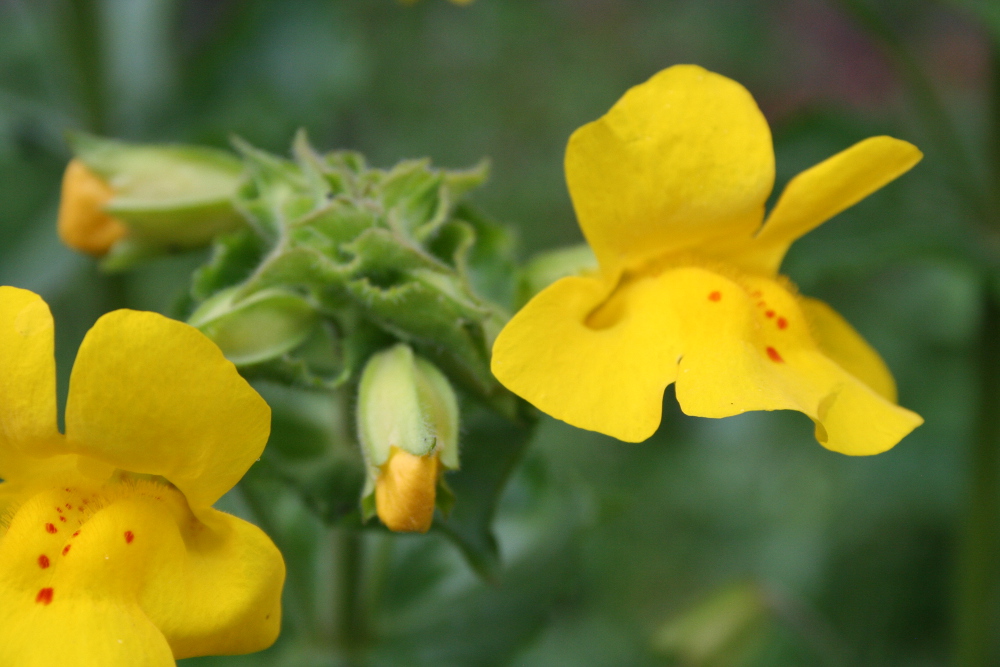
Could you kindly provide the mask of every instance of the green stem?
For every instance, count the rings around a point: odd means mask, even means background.
[[[361,665],[361,651],[367,640],[367,618],[362,589],[363,537],[360,530],[349,528],[341,528],[335,535],[335,580],[336,584],[335,617],[335,642],[349,666]]]
[[[71,51],[87,128],[92,131],[101,134],[106,132],[107,112],[105,101],[104,55],[102,51],[100,6],[98,0],[66,0],[66,23],[64,28]]]
[[[997,559],[1000,554],[1000,444],[1000,345],[1000,308],[991,294],[986,295],[979,354],[980,398],[976,433],[969,463],[970,484],[965,529],[958,565],[958,591],[956,625],[956,666],[961,667],[982,667],[995,664],[996,588],[998,584]]]

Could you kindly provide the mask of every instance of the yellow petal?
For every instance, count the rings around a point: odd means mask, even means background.
[[[31,458],[53,453],[55,442],[60,438],[57,428],[53,321],[48,307],[41,298],[29,291],[3,286],[0,290],[0,476],[6,479],[19,476],[29,467],[37,467],[40,461]]]
[[[627,92],[605,116],[578,129],[570,138],[565,161],[567,180],[579,223],[606,276],[613,281],[623,268],[633,267],[652,257],[698,248],[710,252],[717,242],[748,241],[761,222],[764,203],[774,183],[774,159],[769,127],[751,96],[739,83],[696,66],[680,65],[665,70]]]
[[[770,215],[745,256],[735,258],[745,268],[775,274],[791,242],[884,186],[909,170],[921,160],[923,154],[911,143],[885,136],[879,136],[864,140],[796,176],[788,184]]]
[[[181,489],[194,509],[207,508],[233,486],[262,452],[270,429],[270,409],[260,396],[244,381],[214,343],[194,328],[153,313],[119,310],[101,317],[82,342],[71,377],[66,412],[67,437],[73,450],[124,470],[163,476]]]
[[[0,547],[0,665],[90,665],[97,666],[173,665],[173,658],[214,653],[243,653],[267,647],[277,635],[280,614],[279,597],[285,568],[275,547],[257,529],[242,521],[212,511],[207,524],[194,516],[178,491],[157,482],[125,481],[102,487],[70,486],[40,492],[27,499],[13,516]]]
[[[849,373],[887,400],[894,403],[897,401],[896,384],[890,371],[880,356],[845,319],[824,302],[812,298],[800,297],[799,303],[806,318],[813,338],[823,353]]]
[[[559,280],[535,296],[502,330],[493,347],[492,371],[502,384],[546,413],[580,428],[598,431],[626,441],[638,442],[651,436],[660,422],[663,390],[676,378],[677,361],[680,353],[676,319],[666,305],[670,296],[652,288],[651,281],[642,281],[619,293],[597,313],[591,316],[605,300],[608,290],[600,280],[582,277],[569,277]]]
[[[726,276],[702,268],[686,267],[634,278],[605,300],[600,282],[584,278],[565,278],[536,296],[503,330],[494,348],[493,371],[504,385],[547,413],[579,427],[599,431],[624,440],[642,440],[654,432],[659,422],[663,388],[675,379],[677,399],[686,414],[705,417],[725,417],[753,410],[800,410],[817,422],[817,437],[825,447],[847,454],[874,454],[889,448],[923,421],[919,417],[883,398],[845,368],[862,369],[864,380],[885,391],[885,379],[874,373],[872,357],[859,351],[859,341],[824,319],[824,337],[845,367],[840,366],[817,345],[797,297],[775,280],[750,276]]]
[[[816,438],[828,449],[851,455],[875,454],[890,448],[923,421],[918,415],[893,404],[825,355],[812,336],[810,324],[796,297],[778,282],[764,278],[744,276],[737,282],[700,269],[680,269],[663,275],[663,288],[674,294],[674,308],[683,325],[684,354],[680,364],[676,393],[683,412],[702,417],[723,417],[753,410],[791,409],[803,412],[816,422]],[[722,297],[713,302],[704,295],[718,291]],[[730,285],[719,287],[720,278]]]
[[[441,468],[438,453],[418,457],[393,445],[386,463],[381,467],[375,488],[376,507],[379,518],[391,531],[426,532],[432,524],[436,497],[436,488]]]
[[[86,167],[81,160],[75,159],[68,164],[64,175],[57,224],[59,236],[66,245],[77,250],[95,255],[104,255],[116,241],[125,236],[127,230],[121,222],[104,212],[104,207],[115,195],[110,186]]]

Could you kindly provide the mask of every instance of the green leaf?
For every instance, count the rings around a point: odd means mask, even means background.
[[[473,405],[463,411],[460,444],[461,470],[446,475],[447,483],[456,497],[449,517],[436,519],[432,529],[443,533],[455,542],[475,570],[486,579],[493,579],[499,571],[500,562],[496,539],[492,530],[492,523],[501,494],[511,473],[527,447],[532,431],[528,423],[513,423],[484,408]]]

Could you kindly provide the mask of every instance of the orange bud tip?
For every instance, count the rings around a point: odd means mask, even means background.
[[[67,166],[63,179],[57,226],[60,238],[68,246],[79,251],[98,256],[106,254],[113,244],[126,234],[126,227],[118,220],[105,213],[103,206],[114,197],[114,192],[108,184],[90,170],[78,159],[73,159]]]
[[[427,532],[431,526],[435,507],[436,489],[440,468],[439,455],[417,456],[394,446],[376,481],[375,496],[377,513],[380,519],[390,530],[398,532]]]

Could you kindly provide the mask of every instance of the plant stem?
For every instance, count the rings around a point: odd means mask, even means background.
[[[969,462],[970,485],[963,540],[958,566],[958,592],[956,622],[956,666],[961,667],[983,667],[994,664],[996,612],[997,562],[1000,548],[1000,345],[1000,309],[991,292],[987,292],[984,307],[982,333],[979,352],[980,400],[975,438]]]
[[[335,535],[336,598],[335,603],[335,642],[342,653],[347,665],[361,665],[360,653],[367,639],[367,617],[362,592],[363,537],[360,530],[349,528],[341,528]]]
[[[100,7],[97,0],[66,0],[66,33],[76,71],[77,82],[87,128],[91,131],[98,133],[106,132],[107,114],[105,95],[104,56],[102,50]]]

